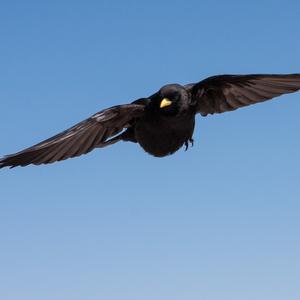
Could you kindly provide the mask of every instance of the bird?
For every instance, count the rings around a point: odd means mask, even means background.
[[[148,153],[156,157],[164,157],[172,154],[184,146],[186,151],[194,142],[193,135],[195,124],[195,118],[197,114],[204,116],[233,111],[239,108],[265,101],[284,94],[296,92],[300,89],[300,73],[294,74],[259,74],[237,75],[218,75],[209,77],[199,82],[184,85],[176,84],[167,84],[150,96],[138,99],[128,104],[116,105],[98,112],[85,120],[58,134],[35,145],[14,154],[7,155],[0,159],[0,168],[8,167],[12,168],[20,166],[47,164],[86,154],[94,149],[109,146],[121,141],[137,143]]]

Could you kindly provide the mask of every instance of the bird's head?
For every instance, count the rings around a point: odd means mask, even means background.
[[[188,110],[190,101],[189,93],[187,91],[184,87],[178,84],[170,84],[162,87],[157,93],[150,97],[152,101],[152,107],[158,112],[163,115],[170,116],[174,116],[186,110]]]

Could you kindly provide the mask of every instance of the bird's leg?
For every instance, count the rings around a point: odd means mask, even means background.
[[[184,146],[185,144],[185,151],[187,151],[189,147],[189,143],[191,143],[192,147],[194,146],[194,142],[193,138],[189,138],[189,139],[185,141]]]
[[[185,151],[187,151],[189,146],[189,144],[187,140],[186,140],[184,144],[185,146]]]

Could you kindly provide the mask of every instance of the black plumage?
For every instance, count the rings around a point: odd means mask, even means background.
[[[197,83],[185,85],[173,84],[167,85],[151,96],[139,99],[130,104],[120,105],[105,109],[95,114],[89,118],[62,132],[42,142],[15,154],[5,156],[0,161],[0,168],[7,167],[25,166],[31,164],[37,165],[50,163],[85,154],[96,148],[104,147],[120,141],[128,141],[139,143],[146,152],[158,157],[162,157],[173,153],[183,146],[188,147],[189,143],[193,143],[193,134],[195,122],[195,116],[198,112],[203,116],[210,114],[221,113],[268,100],[283,94],[295,92],[300,89],[300,74],[276,75],[258,74],[260,75],[222,75],[210,77]]]

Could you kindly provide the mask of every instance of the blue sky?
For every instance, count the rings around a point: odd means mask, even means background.
[[[207,118],[198,117],[194,147],[163,159],[153,158],[136,145],[124,143],[93,152],[86,156],[47,166],[20,168],[0,171],[0,205],[0,296],[6,300],[63,300],[68,299],[145,300],[176,299],[231,300],[299,299],[300,257],[300,190],[299,129],[300,92],[270,102]],[[194,82],[211,75],[229,73],[300,73],[299,1],[64,1],[29,1],[1,1],[0,6],[0,47],[1,155],[18,151],[60,131],[104,108],[150,95],[166,83],[183,83]]]

